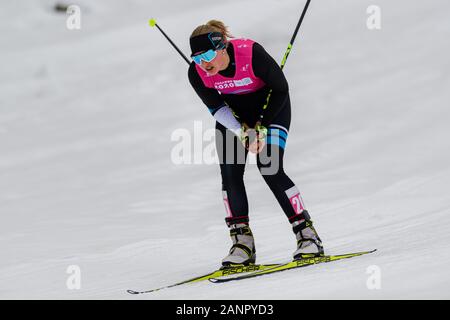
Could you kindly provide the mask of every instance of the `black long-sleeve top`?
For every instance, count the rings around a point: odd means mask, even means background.
[[[287,81],[280,67],[276,62],[265,50],[261,45],[255,42],[253,46],[252,65],[255,76],[263,80],[266,85],[258,91],[245,94],[220,94],[216,89],[206,87],[198,74],[193,61],[190,65],[188,73],[190,83],[198,95],[213,115],[215,111],[223,107],[225,103],[231,108],[238,117],[237,119],[241,124],[245,122],[251,127],[260,119],[260,115],[263,114],[262,124],[267,127],[274,118],[284,107],[288,100],[289,90]],[[230,57],[230,62],[227,69],[218,72],[225,77],[233,77],[235,73],[235,66],[234,49],[232,45],[228,45],[227,50]],[[270,100],[267,108],[263,112],[263,107],[270,89],[272,89]]]

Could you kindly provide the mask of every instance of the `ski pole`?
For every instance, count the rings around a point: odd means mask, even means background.
[[[299,30],[307,10],[311,0],[307,0],[301,15],[291,39],[289,44],[286,50],[281,63],[280,68],[283,69],[292,48],[298,32]],[[273,90],[270,90],[266,99],[266,103],[263,107],[263,111],[267,108],[270,98],[272,91]],[[261,122],[263,117],[263,116],[261,113],[260,120]]]
[[[155,25],[158,29],[170,43],[184,59],[190,66],[190,62],[189,60],[175,44],[160,27],[156,22],[156,20],[152,18],[152,19],[149,20],[149,24],[151,27],[155,27]]]
[[[307,1],[303,10],[300,18],[294,32],[289,44],[282,61],[281,64],[281,69],[283,69],[287,59],[289,55],[295,40],[298,32],[303,20],[311,0],[307,0]]]

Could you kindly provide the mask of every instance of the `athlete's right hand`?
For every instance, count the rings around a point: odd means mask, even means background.
[[[260,153],[266,144],[267,128],[265,127],[258,121],[255,126],[254,130],[255,134],[255,136],[250,143],[248,147],[249,151],[256,154]]]
[[[246,123],[242,123],[240,134],[240,140],[246,149],[248,149],[249,145],[249,127]]]
[[[256,154],[261,152],[265,144],[265,138],[267,134],[267,129],[258,122],[256,123],[255,128],[251,128],[245,123],[243,123],[240,132],[240,139],[245,148],[251,152]]]

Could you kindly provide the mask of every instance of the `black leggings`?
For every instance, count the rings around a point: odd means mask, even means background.
[[[266,140],[266,145],[259,155],[257,155],[257,166],[264,179],[276,198],[290,222],[301,220],[304,207],[303,201],[297,188],[290,178],[285,173],[283,167],[283,159],[290,122],[291,114],[289,102],[276,117],[268,128],[268,134]],[[228,225],[239,223],[248,223],[249,219],[248,212],[248,202],[243,179],[248,151],[243,146],[238,137],[224,127],[221,123],[216,122],[216,149],[219,157],[222,180],[222,193],[227,215],[225,220]]]

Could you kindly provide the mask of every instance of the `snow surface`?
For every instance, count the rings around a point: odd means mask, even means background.
[[[261,43],[276,59],[280,61],[305,2],[290,0],[259,0],[215,2],[200,0],[147,1],[77,0],[82,10],[81,30],[66,29],[67,14],[52,11],[55,1],[2,1],[0,15],[0,214],[0,299],[349,299],[450,299],[450,128],[449,1],[327,0],[313,1],[284,70],[290,85],[293,115],[285,162],[286,171],[299,187],[329,255],[378,248],[376,254],[240,282],[217,285],[206,282],[174,288],[140,296],[130,296],[125,289],[148,290],[211,271],[217,267],[230,245],[224,218],[219,169],[216,164],[173,164],[171,134],[181,127],[193,132],[194,121],[202,121],[204,130],[213,128],[214,121],[187,82],[187,66],[156,29],[149,28],[147,20],[153,16],[187,55],[188,38],[192,29],[214,17],[225,21],[234,35],[250,37]],[[287,220],[254,165],[247,166],[246,181],[259,263],[289,261],[296,242]],[[382,30],[368,30],[366,8],[373,4],[381,6]],[[69,265],[81,267],[81,290],[69,290],[66,285]],[[381,269],[381,290],[368,290],[368,267],[375,265]]]

